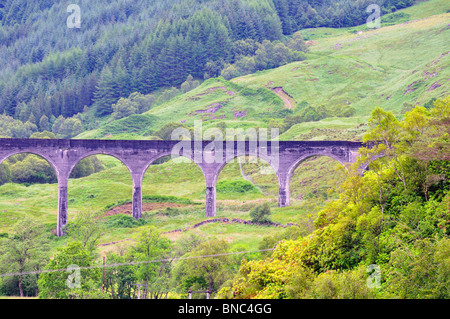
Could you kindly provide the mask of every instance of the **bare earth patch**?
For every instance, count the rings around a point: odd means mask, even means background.
[[[272,91],[280,97],[283,101],[285,105],[285,108],[289,109],[293,109],[293,105],[292,104],[291,99],[293,99],[288,93],[284,91],[282,87],[278,87],[274,88],[271,88]]]

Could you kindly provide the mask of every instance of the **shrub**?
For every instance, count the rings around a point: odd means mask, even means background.
[[[130,216],[124,215],[115,215],[108,218],[106,224],[108,228],[133,228],[142,226],[146,224],[146,221],[142,219],[138,220],[137,220]]]
[[[217,192],[220,193],[258,193],[259,191],[251,182],[244,180],[236,180],[228,181],[230,180],[225,180],[217,183]]]
[[[184,125],[179,123],[171,122],[172,123],[168,123],[161,128],[161,129],[154,133],[154,135],[162,139],[163,140],[172,140],[172,135],[175,130],[181,128],[187,129],[189,128]],[[192,137],[192,133],[191,131],[191,135]]]
[[[264,204],[254,208],[250,213],[251,219],[252,217],[252,222],[265,224],[266,223],[271,223],[271,212],[270,207],[268,203]]]
[[[82,160],[75,166],[70,175],[70,178],[74,178],[76,179],[89,176],[95,173],[97,173],[105,169],[104,165],[96,156],[92,156]]]
[[[11,171],[9,165],[5,163],[0,163],[0,185],[2,185],[11,182]]]

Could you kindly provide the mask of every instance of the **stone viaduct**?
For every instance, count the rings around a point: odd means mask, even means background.
[[[328,156],[345,165],[356,162],[359,150],[364,144],[357,142],[335,141],[301,141],[235,142],[177,141],[130,141],[108,140],[67,140],[45,139],[0,139],[0,163],[10,156],[21,153],[31,153],[40,156],[48,161],[55,170],[58,180],[58,211],[57,232],[58,236],[63,236],[63,228],[68,222],[68,182],[71,171],[83,159],[89,156],[102,154],[112,156],[118,159],[128,168],[133,180],[133,217],[137,219],[142,218],[142,184],[145,173],[151,164],[162,157],[169,156],[173,158],[185,157],[196,163],[204,174],[206,190],[206,217],[216,217],[216,184],[220,173],[226,164],[231,162],[240,156],[255,156],[268,162],[276,173],[279,184],[279,207],[290,206],[290,180],[295,170],[303,160],[316,156]]]

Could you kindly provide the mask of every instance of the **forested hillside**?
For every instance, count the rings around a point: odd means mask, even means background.
[[[82,24],[80,29],[67,27],[67,3],[62,1],[1,0],[0,8],[0,113],[31,124],[42,132],[61,115],[67,118],[93,107],[97,116],[112,114],[112,104],[134,92],[147,94],[166,87],[179,87],[190,75],[199,80],[216,76],[242,57],[254,55],[263,41],[281,41],[287,45],[275,47],[277,51],[300,50],[298,46],[289,45],[289,36],[302,28],[327,26],[332,27],[352,26],[364,23],[368,15],[364,9],[375,1],[361,0],[356,1],[344,0],[267,0],[263,1],[245,0],[223,0],[201,1],[197,0],[139,1],[80,1]],[[411,5],[413,0],[387,0],[378,2],[386,13]],[[263,63],[253,68],[257,70],[280,66]],[[292,56],[290,61],[303,59],[303,56]]]
[[[142,182],[143,216],[138,221],[132,217],[133,180],[129,169],[118,159],[103,154],[85,158],[73,169],[67,186],[68,218],[64,237],[56,237],[59,195],[56,171],[44,158],[30,154],[16,154],[0,163],[0,298],[14,296],[47,298],[99,298],[112,299],[161,298],[188,299],[188,291],[211,289],[213,299],[283,299],[450,298],[450,102],[448,81],[450,77],[449,0],[414,1],[316,0],[113,0],[77,1],[81,9],[81,29],[67,27],[67,1],[0,0],[0,138],[150,139],[170,139],[174,128],[183,127],[193,131],[196,122],[209,129],[279,128],[282,140],[341,140],[366,142],[374,148],[362,148],[359,162],[345,167],[327,156],[309,158],[297,166],[290,180],[291,207],[279,207],[279,180],[268,162],[247,163],[247,158],[225,165],[217,180],[217,217],[205,220],[205,176],[195,162],[177,163],[166,156],[149,167]],[[383,16],[380,28],[370,29],[365,22],[370,13],[365,10],[373,1],[381,5]],[[82,281],[76,290],[68,282],[68,273],[59,270],[79,265]],[[107,263],[103,280],[101,268]]]

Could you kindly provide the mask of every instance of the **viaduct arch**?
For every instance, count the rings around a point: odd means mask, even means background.
[[[161,157],[170,156],[174,157],[183,156],[197,164],[205,176],[206,192],[206,217],[216,217],[216,186],[218,177],[225,165],[240,156],[254,156],[262,159],[269,163],[276,173],[279,184],[279,207],[290,206],[290,183],[292,175],[300,163],[310,157],[317,156],[328,156],[345,165],[357,162],[359,149],[364,145],[359,142],[335,141],[310,141],[242,142],[170,141],[131,141],[109,140],[68,140],[46,139],[0,139],[0,163],[10,156],[20,153],[29,153],[38,155],[47,160],[53,167],[56,173],[58,181],[58,211],[57,232],[58,236],[63,236],[63,228],[68,222],[68,182],[71,171],[81,160],[89,156],[102,154],[112,156],[118,159],[128,168],[133,180],[133,217],[139,220],[142,216],[142,184],[144,175],[151,164]]]

